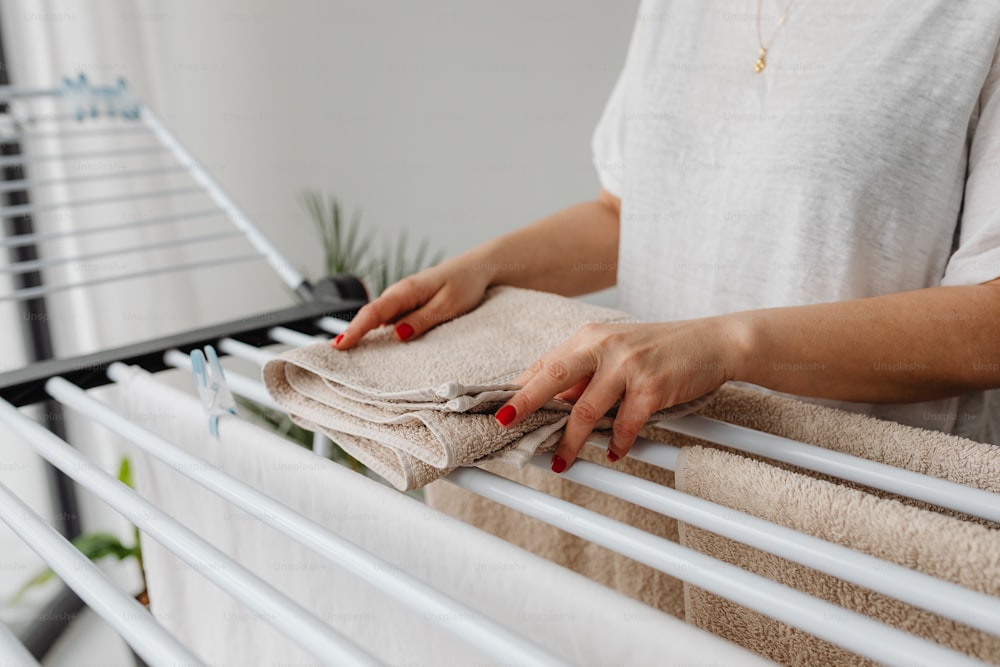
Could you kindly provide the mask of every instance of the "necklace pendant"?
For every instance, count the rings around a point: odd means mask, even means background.
[[[767,49],[762,47],[759,51],[758,57],[755,63],[754,68],[755,73],[761,73],[766,67],[766,61]]]

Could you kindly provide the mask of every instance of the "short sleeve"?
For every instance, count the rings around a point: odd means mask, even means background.
[[[641,0],[624,65],[615,83],[592,137],[592,149],[593,161],[601,187],[616,197],[622,197],[624,170],[624,154],[628,88],[628,82],[635,68],[634,57],[637,37],[643,17],[653,13],[654,0]]]
[[[622,197],[623,173],[624,169],[623,150],[625,135],[624,82],[627,70],[623,69],[616,82],[592,137],[593,162],[602,188],[618,198]]]
[[[953,286],[985,283],[1000,277],[1000,47],[999,45],[982,90],[979,102],[979,118],[975,125],[969,150],[968,170],[958,244],[947,265],[941,284]]]

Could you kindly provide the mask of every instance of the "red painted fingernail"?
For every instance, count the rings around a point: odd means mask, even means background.
[[[562,473],[566,469],[567,465],[566,461],[561,457],[557,455],[554,455],[551,461],[551,469],[556,473]]]
[[[495,418],[502,426],[507,426],[512,422],[516,415],[516,408],[512,405],[506,405],[496,413]]]
[[[614,462],[618,461],[620,457],[615,453],[609,449],[607,452],[607,459],[612,462]]]
[[[395,327],[395,331],[396,335],[401,341],[405,341],[411,338],[414,334],[414,330],[412,326],[407,323],[401,323]]]
[[[338,346],[344,337],[344,334],[338,334],[333,341],[333,346]]]

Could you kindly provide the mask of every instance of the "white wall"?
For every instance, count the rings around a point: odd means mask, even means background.
[[[508,2],[269,2],[211,3],[191,1],[145,4],[135,23],[147,36],[151,97],[172,126],[288,256],[318,270],[318,253],[297,196],[306,187],[337,194],[351,207],[362,207],[368,224],[390,231],[405,228],[453,254],[561,207],[595,195],[598,185],[590,163],[590,136],[623,59],[637,3],[540,2],[528,0]],[[95,63],[111,70],[115,63]]]

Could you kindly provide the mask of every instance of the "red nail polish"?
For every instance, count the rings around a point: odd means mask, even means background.
[[[551,462],[551,469],[556,473],[562,473],[566,469],[567,465],[566,461],[561,457],[557,455],[554,455]]]
[[[333,346],[338,346],[344,337],[344,335],[340,334],[335,337],[335,338],[333,342]]]
[[[506,405],[496,413],[495,418],[502,426],[507,426],[512,422],[516,415],[516,408],[512,405]]]
[[[407,323],[401,323],[395,327],[395,332],[397,336],[401,341],[405,341],[412,337],[414,333],[413,327]]]
[[[615,453],[609,449],[607,452],[607,459],[612,462],[614,462],[618,461],[620,457]]]

